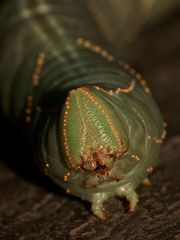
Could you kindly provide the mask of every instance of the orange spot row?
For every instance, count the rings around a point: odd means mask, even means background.
[[[90,50],[94,52],[99,54],[108,61],[111,62],[113,62],[114,61],[114,57],[109,53],[108,52],[108,51],[100,47],[100,46],[93,43],[89,40],[88,40],[81,38],[77,38],[76,43],[77,41],[77,44],[81,45]]]

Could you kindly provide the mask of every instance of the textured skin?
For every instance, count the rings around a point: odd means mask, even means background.
[[[1,43],[0,76],[0,93],[2,108],[5,115],[28,131],[32,139],[32,146],[40,169],[68,192],[92,203],[92,212],[104,220],[103,205],[104,201],[113,196],[126,197],[130,203],[130,211],[133,211],[136,206],[138,199],[135,189],[145,178],[155,164],[158,157],[161,144],[166,132],[163,128],[163,123],[161,115],[151,95],[150,91],[142,77],[126,64],[118,63],[111,54],[104,50],[106,43],[96,27],[92,18],[78,2],[53,0],[31,1],[12,1],[1,10],[0,21],[2,32],[0,39]],[[101,124],[107,141],[97,133],[97,128],[91,127],[92,134],[95,138],[95,143],[90,141],[88,124],[92,125],[98,122],[97,127]],[[93,169],[87,169],[86,154],[82,150],[82,137],[81,133],[85,134],[84,149],[90,147],[90,154],[87,158],[89,163],[93,162],[99,166]],[[75,104],[72,95],[75,90],[77,100],[79,93],[84,94],[81,104]],[[81,119],[76,114],[82,103],[83,112]],[[86,108],[91,110],[90,123],[87,116]],[[99,146],[103,147],[105,154],[100,150]],[[80,133],[79,143],[76,135]],[[117,145],[123,143],[124,147]],[[6,19],[6,25],[2,24]],[[72,105],[74,110],[70,111]]]

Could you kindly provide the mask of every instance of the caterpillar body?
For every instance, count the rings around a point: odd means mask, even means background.
[[[126,197],[129,202],[130,211],[134,210],[138,201],[138,196],[135,190],[153,168],[159,155],[160,147],[166,134],[165,125],[159,110],[144,79],[133,69],[128,65],[118,61],[107,51],[106,42],[96,26],[93,19],[79,1],[69,0],[10,0],[2,7],[0,15],[0,26],[1,30],[0,41],[0,88],[1,108],[6,116],[30,134],[32,139],[31,143],[34,150],[34,155],[42,171],[69,193],[92,203],[92,212],[97,216],[104,219],[103,203],[109,198],[115,196]]]

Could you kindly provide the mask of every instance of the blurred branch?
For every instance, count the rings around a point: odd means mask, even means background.
[[[117,49],[122,48],[134,39],[138,34],[144,27],[144,26],[149,25],[169,14],[175,9],[180,7],[180,0],[105,0],[92,0],[88,1],[84,0],[81,0],[85,5],[94,17],[95,20],[101,31],[105,36],[110,43]]]

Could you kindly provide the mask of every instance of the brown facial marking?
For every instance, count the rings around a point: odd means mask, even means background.
[[[112,168],[112,166],[114,162],[118,157],[119,155],[111,150],[106,148],[99,147],[98,149],[93,151],[91,150],[86,150],[83,155],[82,160],[83,163],[82,168],[86,169],[87,170],[92,171],[92,175],[95,175],[99,177],[103,176],[107,176]]]

